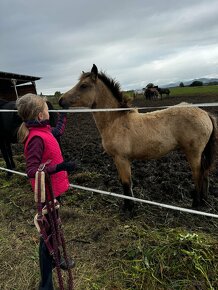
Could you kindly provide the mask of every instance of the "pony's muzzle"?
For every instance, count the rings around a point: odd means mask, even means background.
[[[61,97],[59,100],[59,105],[63,108],[68,109],[70,106],[69,102],[68,102]]]
[[[73,106],[74,102],[75,103],[81,98],[78,96],[73,97],[73,99],[69,100],[71,101],[65,99],[63,96],[62,97],[61,96],[59,100],[59,104],[62,108],[66,108],[66,109],[72,106]]]

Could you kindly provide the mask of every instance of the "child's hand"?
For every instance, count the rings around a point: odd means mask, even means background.
[[[57,165],[56,170],[56,172],[63,171],[71,172],[75,170],[76,169],[76,165],[75,162],[71,161],[69,161],[65,162],[67,161],[63,162]]]

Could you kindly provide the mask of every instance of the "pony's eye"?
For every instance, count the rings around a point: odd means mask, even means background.
[[[84,83],[82,84],[81,84],[80,88],[83,89],[87,88],[88,86],[88,85]]]

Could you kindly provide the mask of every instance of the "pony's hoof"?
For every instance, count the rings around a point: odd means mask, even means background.
[[[194,209],[198,209],[200,205],[200,204],[199,200],[193,200],[192,205],[193,210]]]
[[[136,215],[136,214],[135,210],[131,210],[133,211],[124,211],[126,212],[123,211],[121,212],[120,217],[122,221],[123,221],[134,218]]]
[[[122,215],[126,218],[133,218],[136,214],[136,208],[134,203],[132,203],[127,205],[125,204],[123,205],[121,209]]]
[[[200,210],[206,207],[206,200],[204,199],[200,200],[202,201],[194,200],[193,199],[192,208],[196,210]]]
[[[122,211],[125,212],[129,212],[134,211],[132,210],[136,207],[135,206],[134,202],[130,201],[128,202],[124,202],[123,206],[122,207]]]
[[[11,179],[13,175],[13,173],[9,172],[7,172],[6,177],[7,179]]]

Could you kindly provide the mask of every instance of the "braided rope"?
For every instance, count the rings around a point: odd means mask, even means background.
[[[60,257],[59,246],[61,246],[63,251],[65,261],[67,266],[68,276],[68,288],[69,290],[73,290],[74,289],[73,284],[73,279],[71,270],[69,267],[69,261],[66,250],[66,246],[63,231],[61,228],[61,221],[58,212],[55,208],[54,199],[54,194],[52,188],[51,181],[50,177],[48,173],[45,173],[46,181],[46,203],[48,210],[49,217],[51,225],[52,233],[52,238],[54,250],[54,258],[56,266],[58,278],[59,282],[60,290],[64,290],[63,279],[61,274],[60,263]],[[51,200],[51,202],[49,202],[49,201],[49,196]]]
[[[41,225],[39,230],[41,235],[45,242],[47,248],[49,252],[53,257],[57,273],[59,288],[60,290],[64,290],[64,283],[63,278],[61,272],[60,261],[61,255],[60,246],[62,249],[67,267],[68,273],[68,290],[73,290],[73,279],[70,267],[69,266],[69,260],[67,256],[65,241],[63,231],[61,227],[61,220],[59,215],[58,208],[56,208],[55,200],[53,191],[50,177],[48,173],[44,171],[45,164],[41,164],[36,174],[36,182],[37,186],[35,188],[36,192],[35,196],[35,200],[37,203],[38,214],[37,215],[39,219],[40,225]],[[43,213],[42,202],[45,202],[46,206],[46,213],[48,217],[48,221],[50,229],[49,230],[49,235],[47,234],[43,224],[42,223]],[[45,191],[45,196],[43,195]]]

